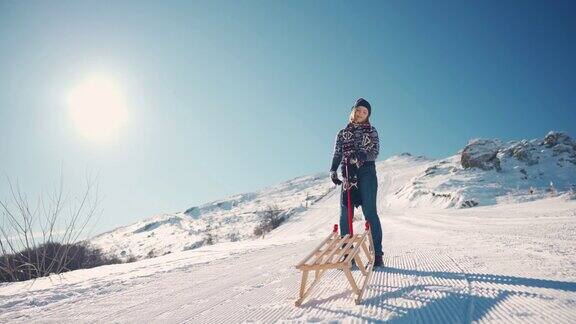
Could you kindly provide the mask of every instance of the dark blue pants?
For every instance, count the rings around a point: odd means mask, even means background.
[[[366,163],[359,168],[357,173],[358,179],[358,185],[362,201],[361,207],[366,220],[370,223],[371,233],[373,239],[375,254],[377,256],[383,255],[382,248],[382,230],[381,225],[377,211],[376,202],[378,183],[375,166],[373,162],[371,163]],[[342,196],[347,194],[341,185],[340,202],[340,231],[341,237],[349,233],[347,199]],[[352,217],[354,214],[354,208],[352,208]]]

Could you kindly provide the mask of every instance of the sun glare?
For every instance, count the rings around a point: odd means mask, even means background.
[[[125,95],[121,88],[114,79],[103,75],[95,75],[86,79],[71,90],[67,98],[69,111],[73,123],[81,135],[91,140],[100,141],[105,141],[110,140],[116,137],[127,121],[128,115],[126,100]]]

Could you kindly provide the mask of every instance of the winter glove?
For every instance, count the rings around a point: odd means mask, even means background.
[[[341,185],[342,183],[342,182],[338,177],[337,171],[330,171],[330,174],[332,182],[336,185]]]

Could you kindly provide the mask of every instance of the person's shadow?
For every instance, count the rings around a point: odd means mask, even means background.
[[[531,320],[530,316],[536,315],[537,321],[550,322],[561,322],[567,320],[566,314],[556,314],[555,310],[549,308],[547,314],[541,314],[548,305],[539,305],[537,299],[546,300],[552,299],[549,295],[544,295],[532,288],[541,288],[567,292],[576,292],[576,282],[559,281],[487,274],[413,270],[390,267],[385,267],[373,270],[384,275],[386,285],[370,284],[368,288],[386,292],[363,299],[362,305],[369,309],[383,309],[389,311],[392,315],[387,322],[394,323],[469,323],[480,320],[492,309],[496,307],[506,299],[518,297],[526,297],[536,299],[531,304],[535,307],[532,313],[522,311],[504,306],[496,312],[506,317],[508,311],[515,317],[495,318],[497,320]],[[327,312],[341,313],[345,315],[356,316],[351,313],[340,310],[336,311],[322,306],[320,300],[309,305]],[[415,283],[402,287],[394,286],[401,281],[401,277],[409,279]],[[360,319],[373,323],[375,320],[369,316],[360,316]],[[522,304],[524,310],[531,307]]]

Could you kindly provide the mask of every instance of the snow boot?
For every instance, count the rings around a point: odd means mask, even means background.
[[[383,267],[383,260],[381,255],[379,256],[375,256],[374,263],[374,267]]]

